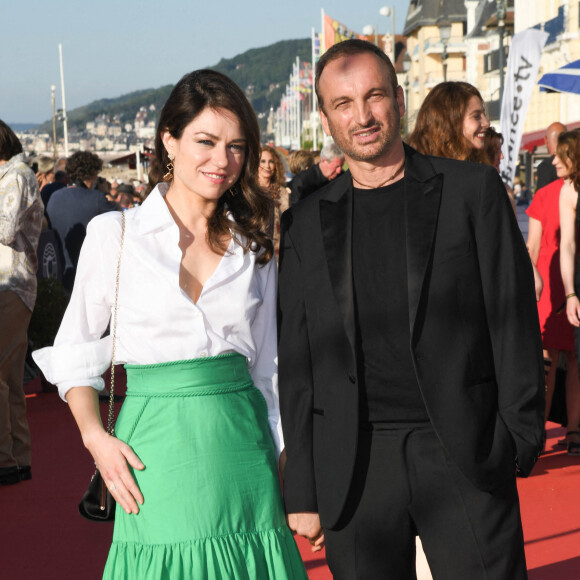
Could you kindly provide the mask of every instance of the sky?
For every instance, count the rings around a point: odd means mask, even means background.
[[[395,8],[395,33],[402,34],[410,0],[333,0],[325,6],[309,0],[264,1],[248,0],[98,0],[91,2],[67,0],[0,0],[0,13],[3,25],[0,59],[0,118],[7,123],[41,123],[52,117],[51,84],[56,86],[56,109],[63,108],[58,45],[62,44],[66,106],[68,111],[102,98],[114,98],[133,91],[174,84],[185,74],[196,69],[216,65],[221,58],[231,58],[252,48],[260,48],[282,40],[309,38],[313,29],[321,30],[321,10],[355,32],[361,32],[365,25],[377,27],[380,35],[390,31],[390,19],[378,13],[383,5]]]

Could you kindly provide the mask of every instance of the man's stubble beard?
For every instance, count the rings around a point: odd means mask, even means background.
[[[383,134],[384,140],[379,146],[378,150],[365,153],[363,148],[366,146],[361,147],[362,151],[352,146],[353,140],[347,140],[355,132],[363,130],[368,127],[361,126],[357,128],[351,129],[348,132],[347,138],[343,140],[341,133],[339,139],[335,136],[338,135],[329,119],[327,118],[330,131],[334,141],[347,157],[355,161],[364,162],[370,162],[380,158],[391,149],[399,137],[400,124],[400,116],[397,110],[394,113],[394,125],[399,127],[398,131],[392,134]],[[378,126],[380,130],[385,126],[373,120],[368,126]],[[368,145],[372,148],[376,143]]]

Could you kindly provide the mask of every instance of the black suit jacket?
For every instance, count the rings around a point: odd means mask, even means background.
[[[407,286],[411,338],[409,346],[419,385],[431,422],[443,446],[465,475],[480,489],[489,489],[514,476],[517,466],[522,476],[529,474],[539,454],[543,428],[544,378],[541,341],[530,261],[503,185],[496,170],[485,165],[423,156],[406,146],[405,185],[407,280],[400,281]],[[349,171],[284,214],[279,277],[279,378],[281,409],[287,456],[283,485],[287,512],[318,511],[324,528],[333,528],[343,511],[355,463],[358,435],[358,382],[355,352],[355,325],[351,249],[352,225],[352,179]],[[389,249],[376,247],[377,255]]]
[[[553,155],[543,160],[538,166],[537,171],[537,178],[536,191],[547,185],[552,182],[558,179],[557,171],[552,163],[554,159],[554,155]]]
[[[323,175],[318,163],[309,168],[300,172],[290,181],[288,185],[291,191],[290,200],[290,204],[292,205],[305,198],[328,183],[328,179]]]

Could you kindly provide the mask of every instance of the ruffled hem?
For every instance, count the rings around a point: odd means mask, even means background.
[[[113,541],[103,576],[104,580],[263,580],[271,579],[280,580],[307,580],[307,575],[296,544],[288,528],[286,526],[262,532],[238,533],[174,544],[157,544],[151,545],[129,542]]]

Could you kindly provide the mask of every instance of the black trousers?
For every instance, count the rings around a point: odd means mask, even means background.
[[[522,580],[527,578],[522,529],[515,477],[498,486],[492,493],[479,490],[466,479],[445,452],[432,428],[428,425],[402,428],[380,428],[360,432],[357,464],[346,511],[337,528],[325,531],[327,560],[334,578],[338,580],[415,580],[415,535],[420,536],[434,580]]]

